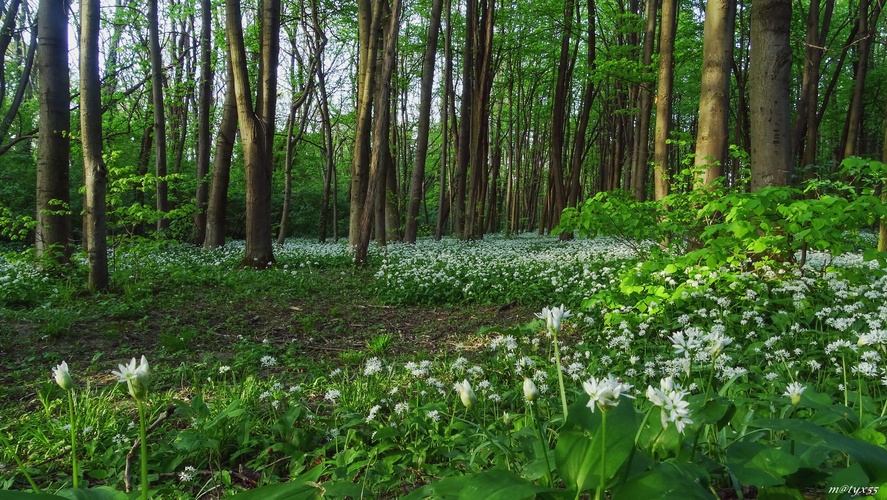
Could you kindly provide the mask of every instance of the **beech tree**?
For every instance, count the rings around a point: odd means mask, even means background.
[[[37,167],[35,248],[38,256],[47,255],[60,262],[67,262],[71,253],[70,192],[69,162],[70,158],[70,83],[68,69],[67,4],[66,0],[40,0],[38,10],[38,47],[37,51],[39,86],[39,132],[37,144]]]

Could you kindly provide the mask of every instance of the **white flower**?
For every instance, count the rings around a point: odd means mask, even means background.
[[[194,478],[195,472],[196,474],[196,469],[192,466],[186,466],[183,471],[179,473],[179,480],[182,482],[191,482]]]
[[[431,421],[435,422],[435,423],[440,421],[440,415],[438,410],[431,410],[427,412],[427,416]]]
[[[334,404],[338,401],[337,400],[341,395],[340,391],[336,389],[329,389],[325,394],[324,398]]]
[[[401,415],[409,411],[409,404],[405,402],[401,402],[396,404],[394,408],[394,412],[398,415]]]
[[[457,382],[454,386],[454,389],[458,392],[462,403],[469,410],[473,407],[477,400],[477,398],[470,384],[466,379],[461,382]]]
[[[545,307],[541,313],[537,313],[534,315],[538,318],[546,320],[547,326],[550,333],[558,333],[561,329],[562,320],[573,316],[571,312],[565,309],[565,307],[562,303],[560,307],[551,308]]]
[[[375,374],[381,372],[382,368],[382,364],[380,360],[376,357],[371,357],[366,363],[364,371],[364,376],[370,376]]]
[[[539,395],[539,391],[536,385],[532,379],[528,378],[524,378],[523,386],[523,390],[525,398],[528,402],[532,402],[536,400]]]
[[[674,422],[679,433],[683,433],[685,425],[693,422],[689,418],[689,403],[682,399],[689,393],[682,390],[676,385],[671,377],[661,379],[659,390],[648,385],[646,392],[646,396],[653,404],[662,408],[661,415],[661,421],[663,428],[667,427],[668,422]]]
[[[603,411],[608,411],[609,409],[618,405],[620,396],[624,392],[634,387],[618,380],[610,374],[605,378],[598,380],[595,376],[582,384],[586,392],[591,398],[587,405],[593,413],[596,404]],[[625,396],[633,399],[633,396],[625,394]]]
[[[796,405],[800,403],[801,394],[806,390],[806,386],[802,386],[799,382],[793,382],[788,385],[786,390],[783,394],[783,396],[790,398],[792,405]]]
[[[72,391],[74,384],[72,378],[70,375],[67,363],[63,360],[62,363],[53,368],[53,374],[56,382],[60,387],[66,391]]]
[[[375,419],[378,412],[381,408],[381,406],[379,405],[375,405],[370,409],[369,413],[366,418],[366,422],[368,423]]]
[[[224,366],[220,366],[218,370],[219,374],[223,374],[231,370],[231,367],[227,365],[222,365]]]
[[[112,371],[112,374],[118,377],[118,383],[127,383],[130,394],[138,401],[143,401],[147,394],[149,381],[149,367],[145,356],[143,355],[138,366],[136,364],[136,359],[133,357],[128,365],[118,364],[118,371]]]
[[[263,367],[270,367],[275,366],[277,363],[277,359],[269,355],[266,355],[261,358],[260,362]]]

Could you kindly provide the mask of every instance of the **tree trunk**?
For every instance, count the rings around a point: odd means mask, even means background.
[[[791,57],[790,39],[791,11],[791,0],[754,0],[751,9],[751,48],[749,77],[751,142],[751,185],[753,192],[768,186],[783,186],[789,183],[791,168],[790,112],[789,108]]]
[[[436,222],[435,239],[440,242],[450,211],[449,199],[450,200],[447,177],[449,159],[450,131],[449,117],[450,97],[453,93],[452,70],[453,72],[452,46],[451,0],[446,0],[445,14],[446,26],[444,48],[445,55],[444,82],[443,95],[441,107],[441,120],[442,124],[441,131],[442,136],[441,161],[441,166],[439,180],[438,215]]]
[[[662,0],[660,36],[658,88],[656,104],[657,111],[654,144],[654,184],[655,200],[661,200],[669,194],[669,184],[667,172],[668,160],[668,148],[667,141],[670,135],[671,127],[671,117],[673,104],[674,46],[677,26],[678,0]]]
[[[38,30],[31,30],[30,42],[20,78],[12,101],[0,125],[0,144],[4,143],[8,136],[9,129],[20,108],[30,81],[34,63],[35,55],[38,45]]]
[[[552,110],[551,124],[552,132],[549,167],[552,197],[552,220],[557,219],[566,206],[566,198],[563,169],[564,155],[565,117],[568,105],[567,98],[568,91],[571,87],[572,73],[572,67],[570,59],[570,42],[575,4],[573,0],[565,0],[561,30],[560,50]]]
[[[68,26],[67,19],[68,5],[65,0],[40,0],[38,10],[38,58],[39,96],[39,133],[37,145],[37,167],[35,249],[38,257],[45,255],[60,263],[68,263],[70,255],[71,220],[69,167],[70,155],[70,87],[68,63]]]
[[[384,161],[382,143],[388,139],[384,132],[390,122],[390,107],[386,104],[378,108],[374,123],[372,156],[369,173],[369,184],[364,206],[361,214],[359,243],[356,248],[354,261],[356,265],[361,266],[366,263],[370,236],[371,219],[377,190],[381,188],[384,181],[380,174],[382,170],[380,163]],[[387,36],[378,86],[378,102],[387,103],[390,97],[391,79],[394,63],[394,53],[398,36],[401,0],[394,0],[389,17],[389,24],[386,32]]]
[[[435,63],[443,0],[432,0],[431,15],[426,38],[426,45],[423,60],[421,83],[419,117],[414,164],[410,184],[409,207],[406,221],[405,242],[416,243],[420,200],[424,193],[423,189],[429,139],[431,101],[432,97]]]
[[[699,112],[699,125],[696,142],[694,165],[698,170],[697,185],[708,186],[723,174],[723,166],[727,157],[729,141],[730,89],[730,69],[732,65],[736,8],[736,0],[708,0],[706,8],[704,32],[702,86],[701,90]]]
[[[194,222],[195,228],[195,242],[198,246],[203,244],[206,236],[207,208],[209,188],[209,180],[206,175],[209,173],[211,140],[210,133],[210,125],[213,84],[213,73],[211,61],[212,41],[211,27],[212,23],[212,6],[210,0],[201,0],[202,25],[200,38],[201,50],[198,115],[196,190]]]
[[[156,207],[158,214],[156,229],[159,234],[169,228],[169,219],[165,216],[169,210],[167,174],[167,148],[166,125],[163,91],[163,64],[159,36],[158,13],[158,0],[149,0],[148,5],[149,47],[151,63],[151,74],[155,161],[155,174],[157,178],[156,189]]]
[[[355,137],[352,161],[352,174],[350,194],[349,245],[355,249],[360,242],[360,223],[369,185],[369,179],[372,121],[373,94],[378,38],[377,34],[381,22],[382,0],[358,0],[358,15],[359,55],[357,81],[357,95]]]
[[[871,47],[871,33],[879,17],[883,1],[877,3],[873,6],[874,11],[872,15],[871,26],[869,24],[869,0],[859,0],[859,7],[857,59],[854,74],[854,84],[851,102],[847,116],[845,129],[846,133],[843,141],[842,156],[839,160],[857,154],[860,135],[863,122],[863,103],[866,78],[868,70],[869,58]]]
[[[324,51],[327,40],[322,30],[318,14],[317,1],[312,0],[312,26],[315,38],[313,50],[316,69],[318,98],[324,145],[323,150],[325,162],[325,171],[324,186],[322,196],[319,241],[322,243],[326,241],[327,229],[329,221],[329,207],[331,186],[335,186],[336,168],[335,170],[332,122],[329,107],[329,102],[325,80]],[[333,196],[333,229],[334,239],[337,235],[336,197]]]
[[[88,256],[88,286],[91,291],[103,291],[108,288],[109,282],[107,244],[106,202],[107,170],[102,158],[102,122],[101,89],[99,74],[99,38],[100,0],[81,0],[80,7],[81,24],[80,41],[80,112],[81,134],[84,168],[86,175],[85,217],[88,234],[84,238],[89,241]]]
[[[633,160],[632,191],[635,199],[639,201],[645,201],[648,172],[649,152],[649,133],[653,99],[653,93],[650,87],[651,82],[644,81],[639,90],[639,112],[637,130],[637,146]],[[652,58],[655,46],[656,18],[658,0],[646,0],[645,19],[645,30],[641,62],[645,72],[652,64]]]
[[[227,85],[222,113],[222,118],[216,138],[211,187],[209,195],[207,211],[206,234],[203,247],[208,250],[223,246],[225,242],[225,227],[227,198],[230,176],[230,170],[238,119],[236,97],[234,86],[233,68],[231,63],[230,54],[226,49],[227,59]]]

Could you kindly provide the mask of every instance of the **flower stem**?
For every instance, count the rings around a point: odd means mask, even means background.
[[[141,500],[147,500],[149,488],[147,462],[148,455],[147,450],[147,438],[144,406],[143,401],[136,399],[139,413],[140,427],[141,467]]]
[[[35,493],[40,494],[42,493],[41,489],[36,484],[21,461],[16,451],[8,440],[3,432],[0,432],[0,439],[2,439],[4,446],[8,449],[9,453],[14,459],[20,470],[26,478]]]
[[[596,490],[595,499],[599,500],[604,497],[606,478],[605,472],[606,462],[606,421],[607,413],[602,407],[601,412],[602,416],[601,427],[601,456],[600,479],[600,484],[598,489]]]
[[[563,378],[563,374],[561,368],[561,358],[559,352],[559,348],[557,336],[557,332],[553,330],[552,334],[554,345],[555,360],[556,364],[559,388],[562,405],[564,423],[566,422],[568,414],[568,409]]]
[[[75,419],[73,396],[73,391],[67,391],[68,396],[70,425],[71,443],[72,477],[73,475],[73,488],[79,488],[79,473],[77,459]]]
[[[549,447],[547,442],[544,438],[542,432],[542,427],[541,423],[537,417],[535,406],[528,403],[531,408],[531,413],[534,421],[534,425],[540,444],[546,467],[548,486],[553,486],[553,480],[548,454]]]

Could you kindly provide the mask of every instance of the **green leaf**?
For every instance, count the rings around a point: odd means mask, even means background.
[[[761,487],[781,485],[785,483],[785,477],[799,470],[799,462],[798,458],[778,448],[774,448],[760,443],[737,441],[730,445],[727,449],[726,465],[732,474],[743,484]]]
[[[18,491],[0,490],[0,500],[57,500],[65,498],[57,495],[42,493],[38,494],[34,493]]]
[[[257,488],[234,495],[239,500],[294,500],[322,498],[321,489],[320,485],[313,482],[297,481],[295,482],[274,484]]]
[[[805,420],[793,419],[762,419],[754,421],[749,425],[777,430],[785,431],[794,439],[810,444],[819,444],[830,447],[836,451],[847,454],[859,463],[871,481],[881,483],[887,481],[887,451],[883,448],[814,424]]]
[[[404,498],[404,500],[429,498],[442,499],[458,499],[471,500],[479,498],[484,498],[488,500],[517,500],[529,498],[535,498],[537,494],[554,491],[550,488],[541,487],[502,469],[491,469],[480,473],[447,478],[440,481],[415,490]]]
[[[802,494],[796,489],[783,486],[772,486],[770,487],[765,487],[760,489],[758,493],[758,500],[804,500],[805,498],[803,494]]]
[[[677,498],[692,500],[711,500],[712,494],[699,482],[706,477],[692,465],[672,462],[659,462],[652,465],[651,470],[633,477],[613,490],[612,495],[615,499],[667,500]]]
[[[600,475],[602,454],[601,449],[605,445],[604,478],[607,482],[615,475],[630,455],[634,447],[634,440],[639,424],[636,412],[630,401],[623,401],[607,413],[606,439],[602,442],[604,437],[601,431],[602,414],[599,408],[593,415],[583,402],[587,402],[587,398],[583,398],[569,409],[568,425],[560,434],[555,452],[556,468],[569,489],[581,492],[597,486],[601,481]]]

